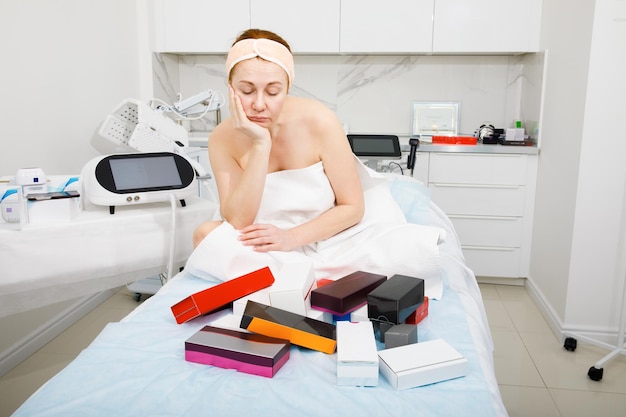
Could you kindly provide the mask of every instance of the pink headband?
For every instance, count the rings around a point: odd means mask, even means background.
[[[232,70],[237,63],[257,57],[259,57],[267,61],[272,62],[278,65],[287,73],[289,86],[295,78],[293,56],[285,46],[277,42],[264,38],[257,39],[245,39],[234,44],[229,53],[226,60],[226,73],[229,78]]]

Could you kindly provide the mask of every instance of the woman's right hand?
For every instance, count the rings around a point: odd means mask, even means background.
[[[253,140],[270,141],[271,137],[268,129],[250,121],[247,116],[244,109],[240,98],[230,84],[229,86],[229,97],[231,116],[234,128],[242,132]]]

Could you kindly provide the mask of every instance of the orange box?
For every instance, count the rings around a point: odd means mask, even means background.
[[[219,284],[207,289],[191,295],[171,307],[173,313],[178,324],[183,323],[192,319],[219,309],[232,302],[238,299],[270,286],[274,281],[274,277],[269,267],[265,267],[234,279]]]
[[[271,337],[288,340],[295,345],[329,354],[334,354],[336,347],[336,326],[331,324],[265,305],[248,300],[241,323],[240,327],[249,331]]]
[[[410,315],[405,321],[406,324],[417,324],[421,322],[424,318],[428,316],[429,301],[428,297],[424,297],[424,302],[417,308],[415,312]]]
[[[432,136],[432,144],[440,144],[461,145],[477,145],[477,138],[470,136]]]

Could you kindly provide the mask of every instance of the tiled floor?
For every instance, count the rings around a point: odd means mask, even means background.
[[[607,350],[579,342],[575,352],[566,351],[550,329],[523,287],[481,284],[481,288],[495,344],[495,368],[503,399],[510,416],[547,417],[557,416],[566,417],[622,417],[626,415],[626,356],[620,355],[605,366],[603,379],[597,383],[586,376],[587,369],[607,354]],[[137,305],[128,290],[122,290],[116,294],[6,375],[0,381],[0,416],[8,416],[43,383],[60,370],[85,348],[107,323],[121,319]]]

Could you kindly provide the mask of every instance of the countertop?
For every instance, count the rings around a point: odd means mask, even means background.
[[[536,146],[503,145],[495,144],[458,145],[435,144],[424,142],[420,142],[417,152],[439,152],[462,153],[480,153],[503,154],[538,154],[539,150]],[[410,148],[409,145],[402,145],[401,148],[403,152],[409,152]]]

